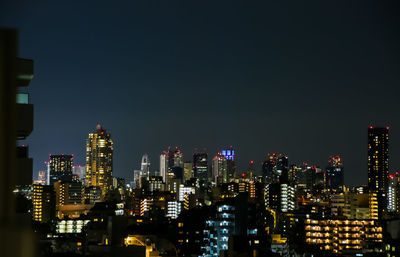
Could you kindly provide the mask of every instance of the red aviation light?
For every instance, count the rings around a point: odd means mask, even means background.
[[[389,130],[391,128],[388,126],[386,126],[386,130]]]
[[[373,129],[373,126],[370,126],[369,129]]]

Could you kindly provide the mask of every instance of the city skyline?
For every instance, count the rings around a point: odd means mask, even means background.
[[[127,181],[134,181],[134,172],[137,171],[142,170],[143,166],[143,158],[149,161],[147,168],[152,176],[159,174],[162,176],[160,168],[160,156],[170,151],[173,153],[171,149],[175,149],[183,155],[183,162],[194,164],[193,160],[194,156],[202,153],[211,155],[208,165],[209,173],[212,169],[212,159],[225,151],[228,147],[223,147],[214,153],[211,153],[204,147],[200,153],[196,147],[190,152],[184,151],[182,147],[174,146],[166,146],[167,151],[161,150],[159,155],[151,156],[147,153],[143,153],[139,161],[134,163],[129,173],[121,176]],[[260,161],[252,159],[246,161],[247,167],[243,169],[236,169],[235,173],[238,174],[249,171],[249,162],[254,167],[255,175],[262,176],[263,174],[263,167],[265,160],[269,159],[270,154],[276,155],[274,154],[284,155],[288,160],[289,166],[296,165],[294,166],[299,166],[305,163],[310,166],[315,166],[319,168],[323,171],[327,171],[327,165],[329,165],[333,158],[339,158],[341,167],[346,166],[346,158],[342,155],[334,154],[327,156],[325,160],[315,161],[306,161],[302,160],[295,162],[284,152],[280,153],[274,152],[269,152],[264,154],[264,159],[260,160]],[[353,186],[368,185],[368,167],[367,170],[367,180],[362,182],[351,184],[346,181],[347,171],[347,167],[345,173],[340,176],[344,176],[344,185],[349,186]],[[368,132],[372,129],[383,129],[389,132],[390,128],[389,126],[379,127],[368,126]],[[241,160],[236,157],[237,148],[233,148],[230,145],[230,149],[235,151],[235,167],[238,161],[243,164],[245,161]],[[396,169],[389,169],[387,173],[393,174],[399,170]],[[39,170],[34,172],[34,180],[40,172],[44,170]],[[73,166],[86,166],[86,163],[77,163]],[[97,124],[96,129],[102,128],[102,124]],[[366,162],[368,162],[368,154],[366,154]],[[44,165],[47,165],[48,161],[44,161]],[[60,155],[64,155],[64,153],[60,153]],[[71,155],[75,158],[74,154]],[[118,175],[112,174],[114,175],[118,177]],[[390,164],[390,157],[389,162]]]
[[[83,146],[86,133],[99,122],[115,136],[115,175],[126,177],[131,171],[131,160],[139,161],[142,154],[147,152],[154,159],[164,147],[179,145],[185,152],[207,147],[209,152],[215,152],[227,145],[234,145],[238,150],[239,170],[247,168],[247,160],[261,160],[267,152],[284,152],[295,162],[304,160],[324,167],[326,157],[335,154],[344,156],[346,164],[346,184],[364,183],[367,178],[365,126],[390,126],[396,131],[400,126],[397,111],[400,107],[397,100],[399,79],[398,68],[400,37],[397,32],[399,20],[396,3],[367,3],[350,5],[343,3],[304,3],[293,2],[285,8],[278,3],[237,4],[213,3],[212,9],[205,3],[168,4],[130,3],[112,6],[97,2],[89,2],[76,6],[64,3],[26,2],[20,5],[14,1],[4,1],[0,10],[0,25],[7,27],[17,27],[20,32],[20,55],[35,60],[35,73],[30,92],[30,101],[36,104],[34,110],[36,125],[29,140],[36,173],[49,153],[75,153],[77,163],[85,164]],[[390,170],[400,168],[400,133],[392,133]],[[64,118],[56,123],[50,118],[63,112]],[[103,103],[102,111],[98,111],[99,103]]]

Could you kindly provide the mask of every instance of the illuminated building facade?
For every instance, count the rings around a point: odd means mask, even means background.
[[[162,191],[164,189],[163,178],[160,176],[151,176],[148,183],[149,190],[150,192],[157,191]]]
[[[217,184],[226,183],[228,183],[227,161],[226,157],[223,155],[219,153],[213,158],[212,163],[212,174],[213,178]]]
[[[57,181],[70,182],[72,181],[73,167],[73,155],[66,155],[62,154],[64,155],[50,155],[49,166],[50,181],[50,185],[52,185]]]
[[[374,243],[382,242],[382,228],[375,220],[352,220],[330,219],[319,220],[315,219],[305,219],[305,225],[306,243],[319,246],[321,250],[331,251],[336,254],[340,254],[346,250],[362,250],[364,245],[369,242]]]
[[[33,220],[43,223],[47,223],[52,220],[55,216],[55,194],[53,186],[48,185],[44,185],[34,184],[33,187],[33,194],[32,198],[33,210]]]
[[[193,164],[190,162],[184,162],[184,176],[183,174],[184,181],[185,181],[189,180],[194,177],[193,168]]]
[[[400,213],[400,175],[397,171],[396,174],[389,175],[388,182],[388,211],[392,214],[396,214]]]
[[[379,127],[375,128],[371,126],[368,129],[368,188],[371,198],[376,198],[378,215],[379,220],[383,217],[387,210],[388,183],[389,157],[389,127]],[[374,200],[375,199],[371,199],[371,204],[375,204]]]
[[[220,250],[228,250],[228,240],[230,236],[234,234],[235,230],[235,207],[231,205],[224,205],[226,204],[217,206],[217,216],[215,219],[206,221],[206,227],[203,231],[204,238],[203,241],[205,245],[202,248],[204,252],[202,256],[219,256]]]
[[[94,186],[99,186],[102,191],[102,197],[104,197],[108,191],[112,186],[113,157],[113,142],[110,134],[103,129],[100,124],[98,124],[95,133],[90,133],[86,145],[86,177],[85,182],[87,187]]]
[[[194,177],[200,180],[201,181],[208,181],[208,157],[207,153],[196,153],[194,154],[193,155],[193,169]]]
[[[141,170],[143,174],[143,176],[144,176],[148,179],[150,175],[150,160],[147,153],[143,155],[141,161]]]
[[[328,165],[326,169],[326,179],[325,177],[326,184],[326,188],[331,189],[338,189],[344,185],[344,180],[343,167],[342,160],[340,156],[331,156],[328,161]]]
[[[266,184],[265,189],[265,206],[269,208],[277,211],[286,212],[291,211],[295,209],[295,189],[291,185],[284,183],[285,184],[273,183],[271,184]]]
[[[176,173],[180,171],[182,172],[181,176],[183,180],[183,171],[184,165],[183,154],[181,150],[177,148],[173,151],[169,148],[160,155],[160,174],[163,178],[163,183],[168,183],[168,180],[176,177]]]
[[[225,157],[227,164],[227,178],[228,182],[234,179],[236,169],[235,162],[235,151],[232,147],[232,145],[229,149],[223,150],[221,152],[221,154]]]

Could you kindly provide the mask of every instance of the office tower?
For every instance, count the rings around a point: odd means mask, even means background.
[[[50,179],[50,185],[52,185],[57,181],[70,182],[72,181],[73,161],[73,155],[66,155],[62,154],[64,155],[50,155],[49,165]]]
[[[141,169],[144,177],[149,178],[150,174],[150,160],[147,153],[146,153],[142,156],[141,163]]]
[[[168,154],[164,152],[160,156],[160,175],[163,179],[164,184],[165,183],[167,182],[168,168]]]
[[[264,180],[264,182],[269,183],[287,183],[288,181],[288,157],[282,154],[278,153],[271,153],[267,155],[267,160],[263,162],[262,169],[262,173]]]
[[[182,151],[176,147],[177,148],[173,151],[169,148],[160,155],[160,174],[163,178],[164,183],[167,183],[169,179],[173,179],[174,178],[176,174],[174,174],[174,167],[178,167],[181,168],[182,172],[182,178],[183,176],[183,170],[184,166],[183,155]],[[175,169],[175,171],[180,171],[180,169]]]
[[[207,153],[197,153],[193,154],[193,169],[194,177],[204,182],[208,181],[208,157]]]
[[[325,177],[326,183],[326,188],[329,189],[338,189],[344,185],[344,181],[343,166],[342,160],[340,156],[330,156],[329,160],[328,161],[328,165],[326,169],[326,179]]]
[[[184,162],[184,181],[190,180],[190,179],[194,177],[193,166],[192,162]]]
[[[231,145],[230,148],[225,150],[222,150],[221,154],[226,158],[227,162],[227,180],[229,181],[234,178],[236,170],[235,161],[235,150],[234,150]]]
[[[87,187],[94,186],[98,186],[101,188],[103,200],[108,191],[111,187],[112,180],[113,162],[113,142],[111,138],[111,135],[104,130],[100,124],[98,124],[94,133],[90,133],[86,143],[86,177],[85,182]]]
[[[33,187],[33,194],[32,198],[33,210],[33,220],[43,223],[47,223],[52,220],[55,216],[55,194],[53,186],[47,185],[42,185],[34,184]]]
[[[373,198],[377,197],[376,198],[378,216],[379,219],[383,218],[384,214],[386,213],[387,207],[388,183],[389,156],[389,127],[379,127],[375,128],[371,126],[368,129],[368,189]],[[376,206],[373,202],[373,199],[371,199],[371,204]]]
[[[220,153],[216,153],[218,154],[213,158],[212,163],[212,172],[213,180],[215,180],[215,183],[219,184],[224,183],[228,183],[227,161],[226,157]]]
[[[133,180],[134,184],[135,189],[136,188],[140,188],[142,187],[142,183],[143,171],[141,170],[134,170]]]

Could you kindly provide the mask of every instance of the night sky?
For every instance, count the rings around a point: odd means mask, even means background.
[[[30,154],[34,159],[34,173],[43,168],[49,154],[74,153],[76,163],[85,164],[85,141],[89,132],[94,131],[98,122],[112,134],[115,143],[114,160],[114,175],[131,179],[134,169],[139,169],[141,156],[146,151],[152,160],[152,170],[159,169],[159,153],[168,146],[181,146],[186,160],[190,160],[195,148],[206,149],[211,156],[221,149],[231,145],[236,149],[239,170],[246,169],[248,161],[253,160],[261,164],[267,152],[282,152],[288,155],[290,164],[304,161],[325,167],[330,154],[343,155],[345,168],[345,182],[350,185],[367,184],[367,129],[369,125],[390,126],[390,171],[400,169],[400,28],[400,5],[394,1],[304,1],[273,1],[278,3],[257,3],[229,1],[144,1],[140,3],[132,1],[6,1],[0,2],[0,26],[19,28],[20,57],[35,59],[35,76],[29,87],[30,100],[34,105],[34,131],[29,138]]]

